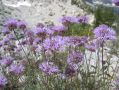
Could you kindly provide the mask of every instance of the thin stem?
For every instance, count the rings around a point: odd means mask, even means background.
[[[27,55],[22,45],[20,44],[23,51],[27,59],[28,59]],[[20,42],[17,36],[15,31],[13,30],[14,33],[18,42],[20,43]]]

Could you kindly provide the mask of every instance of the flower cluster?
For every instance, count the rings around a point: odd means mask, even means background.
[[[47,61],[45,62],[44,62],[39,65],[39,69],[41,69],[45,74],[50,75],[54,74],[59,72],[59,70],[57,66],[53,64],[55,63]]]
[[[0,60],[1,65],[8,66],[11,64],[12,64],[13,60],[14,59],[10,56],[6,57],[3,57],[2,60]]]
[[[89,21],[87,16],[80,16],[77,18],[79,23],[86,24],[90,23],[87,21]]]
[[[22,72],[26,69],[25,68],[22,64],[18,65],[16,64],[12,64],[11,66],[10,64],[9,71],[14,74],[19,74],[24,73]]]
[[[45,51],[52,51],[50,52],[59,51],[63,51],[66,43],[65,44],[65,39],[63,37],[59,36],[53,36],[55,37],[47,38],[45,39],[43,43],[43,47],[45,48]]]
[[[103,43],[109,40],[114,41],[116,40],[116,32],[110,27],[104,24],[103,24],[101,25],[100,25],[94,29],[95,38],[97,38],[100,43]]]
[[[5,76],[2,75],[0,77],[0,86],[5,86],[8,82],[8,86],[10,85],[14,87],[14,85],[18,86],[21,85],[20,82],[22,76],[26,77],[25,78],[25,83],[30,82],[31,84],[31,79],[33,83],[37,84],[38,80],[35,79],[41,76],[40,75],[42,76],[41,81],[43,84],[46,83],[48,84],[53,80],[49,81],[47,80],[55,77],[56,79],[54,80],[61,80],[56,76],[60,75],[65,76],[65,79],[70,79],[66,81],[68,81],[78,79],[78,73],[82,74],[82,78],[89,75],[86,75],[88,70],[84,70],[85,66],[83,65],[87,64],[86,69],[88,69],[88,64],[90,68],[90,60],[89,62],[84,59],[88,58],[84,55],[87,49],[91,51],[91,53],[94,52],[99,49],[102,44],[107,42],[108,41],[115,41],[116,39],[116,32],[110,27],[104,24],[100,25],[94,29],[93,34],[90,36],[78,36],[72,34],[74,33],[69,31],[74,29],[69,25],[79,25],[85,26],[88,22],[88,17],[86,16],[73,17],[67,16],[65,16],[61,18],[61,24],[63,25],[54,25],[56,24],[51,25],[47,25],[40,23],[38,23],[36,27],[33,29],[28,28],[28,27],[25,21],[11,19],[6,22],[2,32],[4,37],[0,39],[0,50],[2,51],[0,54],[0,64],[2,68],[0,69],[2,69],[1,73],[4,73]],[[12,83],[14,79],[16,84]],[[7,82],[7,78],[4,76],[9,77]]]
[[[80,63],[83,59],[83,54],[82,54],[78,51],[72,51],[69,55],[67,61],[67,62],[69,66],[74,68],[76,71],[78,68],[78,64],[80,64]]]

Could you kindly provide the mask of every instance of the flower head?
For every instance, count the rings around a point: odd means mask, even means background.
[[[10,39],[6,37],[2,40],[2,41],[4,45],[8,45],[10,43]]]
[[[67,61],[68,65],[75,69],[76,71],[78,69],[78,65],[83,59],[83,54],[77,51],[73,51],[73,52],[69,54]]]
[[[88,24],[88,17],[86,16],[79,16],[81,17],[77,17],[79,23],[86,24]]]
[[[46,35],[46,30],[42,28],[38,27],[33,30],[34,34],[38,36],[42,36]]]
[[[41,69],[45,74],[50,75],[54,74],[59,72],[59,70],[57,66],[53,64],[55,63],[51,62],[50,62],[46,61],[48,62],[43,62],[43,63],[39,65],[39,69]]]
[[[25,68],[24,66],[20,64],[20,65],[15,64],[11,64],[9,69],[11,73],[18,74],[24,73],[23,72]]]
[[[19,20],[17,24],[17,25],[20,29],[24,30],[27,26],[26,22],[24,21]]]
[[[10,30],[16,29],[17,27],[17,22],[19,22],[15,19],[10,19],[5,22],[5,26]]]
[[[83,36],[85,37],[74,36],[69,37],[69,40],[67,42],[70,44],[68,45],[75,46],[79,46],[84,45],[87,41],[87,37]]]
[[[3,34],[5,35],[10,33],[9,29],[5,27],[4,27],[2,31]]]
[[[116,39],[116,32],[110,27],[104,24],[103,24],[101,25],[100,25],[94,29],[94,32],[95,36],[99,41],[104,42],[108,40],[115,41]]]
[[[3,75],[0,75],[0,87],[2,87],[6,85],[8,81],[7,82],[7,78]]]
[[[8,37],[7,38],[10,40],[16,40],[16,38],[14,34],[10,34],[6,36]]]
[[[71,77],[75,76],[75,75],[77,71],[78,70],[76,70],[72,67],[71,66],[67,66],[67,68],[65,70],[65,74],[67,77]]]
[[[13,60],[14,59],[10,56],[6,57],[3,57],[2,60],[0,60],[1,65],[8,66],[11,64],[12,64]]]
[[[61,18],[60,21],[63,25],[67,25],[71,23],[77,23],[78,22],[76,17],[66,16],[65,16]]]
[[[50,52],[55,51],[60,51],[64,50],[65,42],[64,38],[60,36],[53,36],[55,37],[47,38],[43,41],[43,46],[45,49],[45,51],[52,51]]]

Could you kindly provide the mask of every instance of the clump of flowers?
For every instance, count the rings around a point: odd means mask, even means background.
[[[19,22],[15,19],[10,19],[5,22],[5,27],[6,27],[10,30],[16,29],[17,27],[17,22]]]
[[[6,56],[8,57],[3,57],[2,60],[0,60],[1,65],[8,66],[11,64],[12,64],[13,60],[14,59],[10,56]]]
[[[63,37],[59,36],[54,36],[56,37],[46,38],[43,42],[43,46],[45,50],[45,51],[49,51],[53,52],[58,51],[63,51],[65,46],[65,39]]]
[[[66,16],[65,16],[61,18],[60,21],[62,24],[67,26],[68,25],[72,23],[77,23],[78,22],[76,17]]]
[[[107,75],[108,73],[102,72],[104,67],[108,64],[107,62],[111,60],[109,60],[101,63],[105,63],[101,65],[100,60],[105,61],[103,60],[104,52],[103,46],[101,49],[102,44],[107,42],[108,41],[115,41],[117,36],[115,31],[110,27],[104,24],[100,25],[94,29],[93,34],[94,35],[88,36],[87,35],[83,36],[76,35],[72,32],[78,25],[81,26],[86,26],[87,23],[88,25],[88,17],[86,16],[73,17],[69,16],[65,16],[61,18],[61,24],[63,25],[57,25],[53,24],[51,25],[47,25],[40,23],[39,22],[35,28],[36,29],[33,29],[29,28],[25,21],[13,19],[8,20],[5,24],[4,28],[2,32],[4,37],[0,39],[0,56],[1,74],[2,72],[7,78],[2,75],[0,77],[0,86],[2,87],[6,85],[6,86],[8,90],[12,90],[15,86],[21,89],[26,89],[26,87],[31,89],[30,87],[34,86],[33,90],[38,90],[36,89],[39,84],[41,89],[47,90],[51,89],[52,90],[56,89],[69,90],[69,89],[73,90],[77,90],[81,89],[83,90],[92,89],[96,90],[98,85],[99,84],[103,84],[108,86],[106,81],[112,82],[110,81],[113,81],[109,79]],[[96,63],[93,60],[94,64],[94,65],[91,64],[92,56],[95,53],[100,55],[95,59]],[[105,71],[109,71],[108,70],[109,66],[108,68],[107,66]],[[71,28],[70,25],[75,25]],[[25,81],[23,82],[19,82],[23,80]],[[78,33],[80,32],[76,32],[74,33]],[[8,83],[8,87],[6,84]],[[98,57],[98,62],[97,60]],[[58,76],[60,75],[61,77]],[[60,78],[62,77],[63,79]],[[108,89],[103,89],[106,90]]]
[[[68,41],[67,41],[69,45],[74,46],[80,46],[84,45],[87,41],[87,37],[83,36],[85,37],[76,36],[72,36],[70,37],[69,37]]]
[[[17,25],[19,28],[20,29],[25,30],[27,26],[26,22],[24,21],[19,20],[17,24]]]
[[[77,17],[77,21],[80,23],[84,24],[88,24],[88,20],[89,21],[87,16],[83,15],[85,16],[81,16]]]
[[[110,27],[104,24],[100,25],[94,29],[95,38],[101,43],[103,43],[109,40],[114,41],[116,40],[116,32]]]
[[[11,64],[9,68],[9,71],[14,74],[19,74],[24,73],[22,72],[26,69],[25,68],[24,66],[20,64],[21,65],[15,64]]]
[[[53,64],[55,63],[47,61],[45,62],[44,62],[39,65],[39,69],[41,69],[45,74],[50,75],[54,74],[59,72],[59,68],[55,65]]]
[[[67,61],[68,65],[76,70],[78,69],[78,65],[82,62],[83,58],[83,54],[78,51],[72,51],[69,55]]]

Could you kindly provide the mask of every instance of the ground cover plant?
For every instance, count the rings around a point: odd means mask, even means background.
[[[0,71],[1,69],[0,78],[0,90],[119,90],[118,65],[118,61],[119,57],[117,47],[116,47],[118,40],[118,36],[115,29],[110,26],[114,23],[108,24],[102,22],[95,25],[89,25],[89,19],[87,15],[82,15],[80,16],[64,16],[59,19],[60,25],[50,25],[39,23],[33,28],[29,28],[28,23],[22,20],[14,19],[9,19],[5,21],[2,32],[2,36],[0,40]],[[115,5],[118,5],[117,1]],[[99,20],[98,16],[97,17]]]

